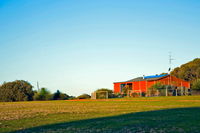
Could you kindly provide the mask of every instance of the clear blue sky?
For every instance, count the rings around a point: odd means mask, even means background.
[[[1,63],[0,68],[0,83],[7,81],[12,81],[18,79],[26,80],[36,87],[36,82],[39,81],[41,87],[46,87],[53,92],[58,89],[70,95],[78,95],[84,93],[89,93],[101,87],[113,89],[113,82],[127,80],[139,76],[157,74],[167,71],[169,66],[168,61],[168,54],[170,50],[174,58],[173,67],[178,66],[200,56],[200,0],[0,0],[0,59]]]

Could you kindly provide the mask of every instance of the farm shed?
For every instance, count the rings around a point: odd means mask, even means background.
[[[177,78],[177,77],[166,74],[164,75],[158,75],[148,76],[138,77],[127,81],[121,82],[114,82],[114,93],[120,93],[124,92],[122,91],[124,87],[130,88],[131,92],[129,93],[147,93],[148,89],[149,88],[153,85],[159,82],[164,85],[168,85],[172,86],[176,88],[185,88],[189,89],[190,87],[190,83],[181,79]]]

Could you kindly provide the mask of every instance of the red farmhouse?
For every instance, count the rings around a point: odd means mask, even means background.
[[[147,92],[148,88],[149,88],[156,83],[159,82],[165,85],[172,85],[176,87],[181,87],[190,88],[190,83],[181,79],[175,77],[167,74],[166,75],[162,75],[148,76],[135,78],[127,81],[121,82],[114,82],[114,93],[122,93],[122,88],[126,86],[132,88],[132,93],[137,92],[135,93]]]

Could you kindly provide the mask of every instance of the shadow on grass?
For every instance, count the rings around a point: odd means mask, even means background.
[[[182,133],[187,132],[199,133],[200,131],[200,108],[196,107],[197,108],[183,108],[171,109],[155,111],[141,112],[115,116],[84,120],[54,124],[37,127],[17,131],[11,133],[48,133],[46,132],[53,133],[86,133],[92,133],[97,132],[101,133],[103,132],[109,133],[113,132],[122,133],[130,132],[128,133],[135,132],[145,133],[148,132],[157,133],[157,132],[161,133],[170,132],[178,132]]]

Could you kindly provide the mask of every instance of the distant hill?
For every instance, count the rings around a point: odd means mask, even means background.
[[[198,79],[200,79],[200,58],[198,58],[194,59],[194,60],[182,65],[181,66],[174,69],[171,73],[171,75],[173,75],[184,80],[189,81],[192,83],[194,81]]]

